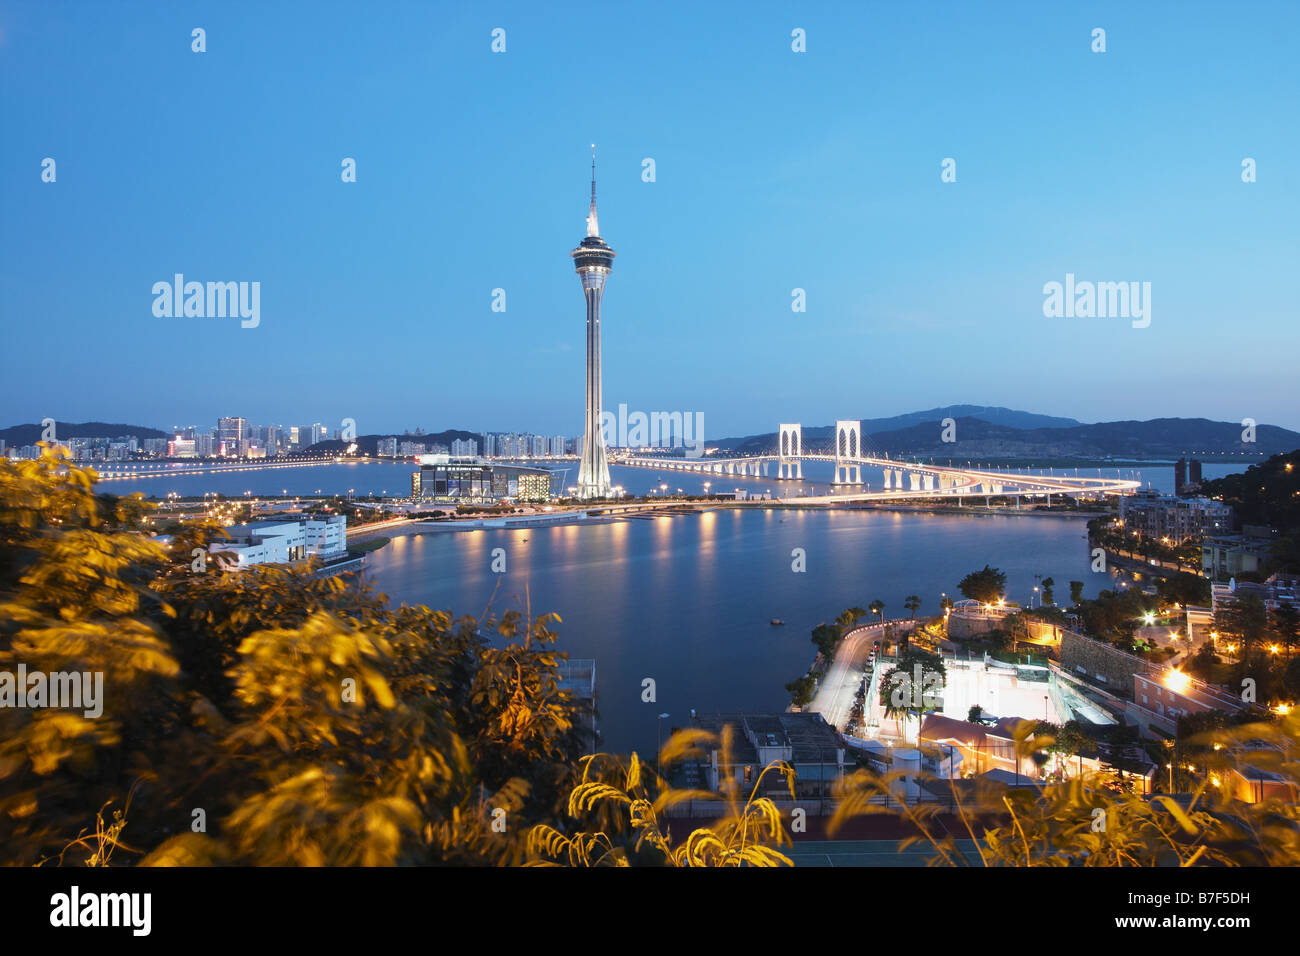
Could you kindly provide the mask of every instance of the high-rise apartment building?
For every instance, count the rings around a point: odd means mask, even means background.
[[[247,442],[250,437],[247,419],[240,417],[218,418],[216,438],[218,446],[218,454],[230,457],[235,457],[241,455],[241,449],[247,447],[243,443]]]

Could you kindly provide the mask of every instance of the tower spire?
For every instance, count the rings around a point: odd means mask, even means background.
[[[592,170],[591,199],[589,211],[589,215],[587,219],[587,234],[590,238],[599,236],[599,231],[597,215],[596,192],[596,176],[595,145],[592,143]]]

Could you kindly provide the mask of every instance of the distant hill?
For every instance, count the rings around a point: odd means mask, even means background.
[[[72,423],[56,421],[55,436],[59,439],[133,436],[140,440],[148,438],[165,438],[172,437],[171,433],[144,426],[98,422]],[[0,429],[0,437],[9,446],[19,446],[32,445],[40,441],[44,428],[39,424],[21,424]]]
[[[928,422],[941,421],[945,418],[972,418],[994,425],[1001,425],[1016,429],[1064,428],[1082,424],[1076,419],[1044,415],[1002,407],[966,405],[953,405],[880,419],[862,420],[863,434],[897,430]]]
[[[1255,443],[1242,443],[1242,425],[1232,422],[1216,422],[1205,419],[1162,419],[1081,424],[1065,427],[1021,428],[968,416],[943,416],[956,419],[956,443],[943,443],[941,417],[889,430],[863,428],[863,448],[891,455],[942,458],[1064,458],[1171,459],[1183,456],[1249,455],[1253,456],[1277,454],[1300,446],[1300,433],[1268,424],[1257,426]],[[776,432],[718,445],[742,453],[757,453],[775,448]],[[831,447],[833,426],[803,428],[805,450]]]
[[[860,420],[863,435],[894,431],[949,418],[973,418],[988,423],[1016,429],[1027,429],[1076,426],[1082,423],[1074,419],[1040,414],[997,406],[951,405],[884,418]],[[755,448],[770,439],[774,445],[775,432],[764,434],[722,439],[716,443],[720,448]],[[805,443],[818,440],[829,442],[834,429],[833,425],[805,426],[803,432]]]

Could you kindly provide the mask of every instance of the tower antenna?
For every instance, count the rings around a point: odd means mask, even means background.
[[[597,214],[596,191],[595,166],[595,145],[592,143],[592,179],[591,198],[587,223],[587,233],[588,237],[599,237],[599,230]]]

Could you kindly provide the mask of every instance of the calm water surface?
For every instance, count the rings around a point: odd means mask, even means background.
[[[663,730],[685,723],[689,710],[782,710],[789,701],[783,685],[804,672],[813,658],[810,629],[850,606],[884,600],[887,616],[904,616],[903,600],[913,592],[923,598],[922,613],[936,613],[943,591],[957,598],[956,582],[988,562],[1008,573],[1008,597],[1028,604],[1037,573],[1055,578],[1057,601],[1068,599],[1068,580],[1084,580],[1089,596],[1111,583],[1109,576],[1090,573],[1083,518],[942,516],[879,512],[733,510],[582,526],[430,533],[396,538],[368,559],[367,577],[394,600],[479,616],[491,602],[492,608],[559,612],[559,648],[574,657],[595,658],[602,731],[609,749],[654,748],[657,713],[670,713]],[[492,549],[506,549],[507,573],[491,572]],[[806,550],[807,573],[792,572],[793,548]],[[641,701],[644,678],[656,681],[657,701]],[[773,617],[785,620],[783,628],[768,624]]]

